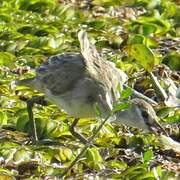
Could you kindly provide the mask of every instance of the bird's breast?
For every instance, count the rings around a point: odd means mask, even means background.
[[[87,101],[86,97],[82,96],[77,98],[74,97],[72,92],[71,91],[60,95],[54,95],[47,89],[46,88],[45,94],[48,99],[54,103],[60,108],[66,111],[68,115],[69,115],[80,118],[94,118],[97,116],[96,113],[94,106],[94,103],[90,101]]]

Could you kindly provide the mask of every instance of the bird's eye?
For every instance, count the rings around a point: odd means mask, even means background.
[[[143,117],[143,118],[147,119],[149,115],[148,115],[147,111],[142,111],[141,114]]]

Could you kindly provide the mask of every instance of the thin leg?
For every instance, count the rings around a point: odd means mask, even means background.
[[[73,122],[70,127],[70,131],[73,136],[80,140],[83,144],[87,144],[88,142],[89,141],[85,139],[80,133],[76,132],[75,127],[79,120],[79,118],[75,118]]]
[[[33,106],[35,103],[38,104],[45,106],[47,105],[47,101],[45,101],[44,96],[35,96],[31,98],[32,99],[27,100],[27,108],[29,120],[31,128],[33,132],[33,137],[36,143],[38,140],[37,131],[36,127],[36,123],[34,118],[33,115],[33,110],[32,112]]]

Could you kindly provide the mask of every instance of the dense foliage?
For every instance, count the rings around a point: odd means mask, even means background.
[[[41,93],[22,86],[15,86],[15,80],[34,76],[34,70],[37,66],[51,55],[64,52],[80,52],[79,44],[76,33],[81,29],[86,29],[91,39],[103,57],[114,63],[129,75],[129,85],[152,98],[158,99],[158,95],[153,90],[151,80],[146,72],[154,72],[158,77],[162,88],[167,89],[163,73],[167,75],[174,84],[179,84],[180,80],[180,37],[180,29],[179,25],[180,15],[180,8],[177,3],[169,0],[150,1],[146,0],[126,0],[122,1],[100,0],[85,1],[31,0],[0,0],[0,115],[0,179],[42,179],[58,177],[70,164],[76,157],[84,145],[69,133],[69,127],[74,117],[69,117],[63,110],[59,110],[53,103],[45,107],[36,104],[33,110],[36,121],[39,140],[38,144],[33,144],[30,139],[32,131],[29,127],[29,122],[25,100]],[[83,156],[65,176],[80,179],[93,177],[93,179],[100,177],[104,178],[142,180],[178,178],[180,169],[180,155],[172,150],[166,150],[161,147],[158,139],[152,134],[146,134],[137,129],[106,123],[94,141],[94,146],[90,147]],[[180,136],[178,125],[180,121],[180,110],[167,105],[171,102],[155,107],[161,122],[174,139],[179,140]],[[77,130],[87,138],[91,136],[99,123],[96,119],[80,119]],[[124,92],[124,97],[128,95],[128,90]]]

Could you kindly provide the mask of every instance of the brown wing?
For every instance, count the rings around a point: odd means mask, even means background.
[[[116,101],[119,96],[119,92],[118,87],[119,85],[122,89],[122,86],[125,82],[127,80],[127,76],[124,72],[117,68],[116,68],[114,63],[104,60],[99,54],[96,48],[89,40],[86,32],[82,30],[78,33],[78,36],[81,48],[81,52],[84,58],[84,60],[87,65],[87,70],[92,76],[95,79],[104,86],[107,90],[108,94],[109,94],[113,97],[110,98],[114,100],[112,101]]]
[[[73,54],[68,53],[64,54],[61,54],[53,56],[48,59],[49,60],[45,62],[36,70],[37,74],[37,77],[36,75],[37,82],[40,82],[44,88],[48,89],[55,95],[59,95],[72,89],[77,82],[83,75],[85,67],[83,60],[83,57],[79,54]]]

